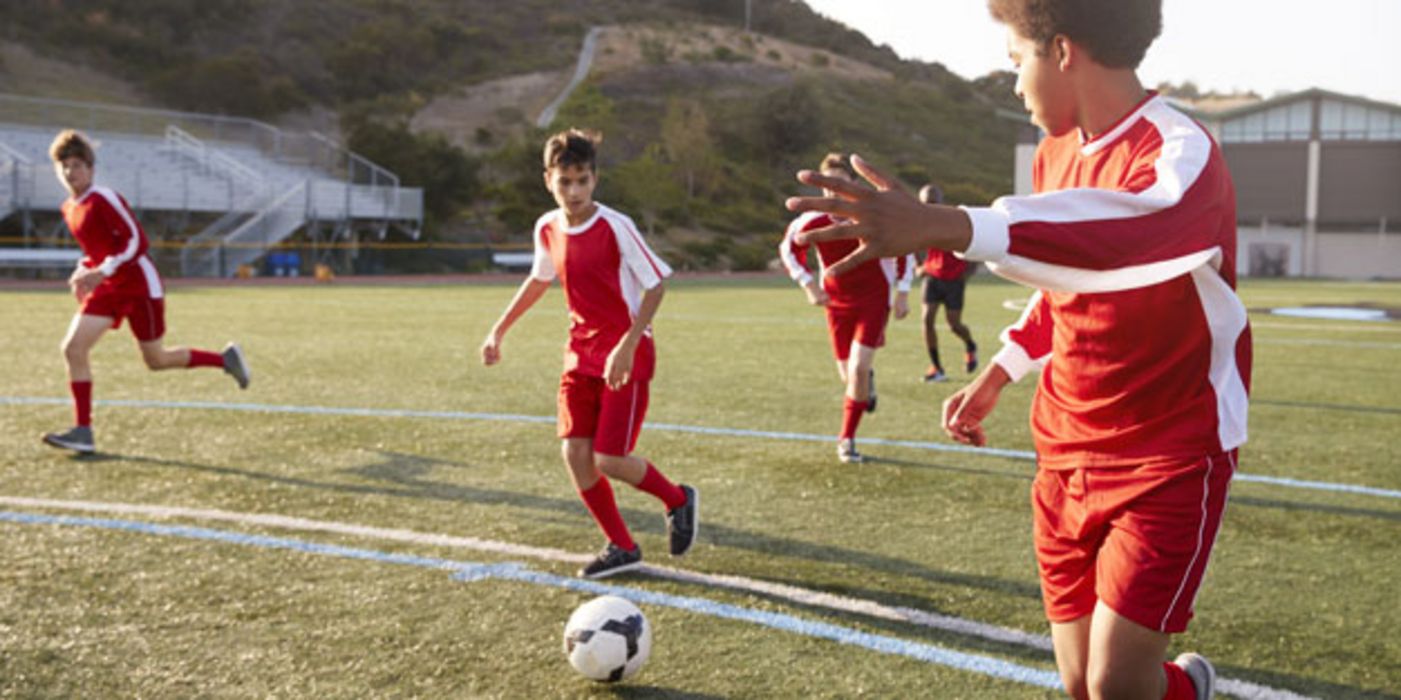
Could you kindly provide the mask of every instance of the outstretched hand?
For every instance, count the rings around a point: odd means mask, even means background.
[[[799,182],[834,192],[836,197],[790,197],[785,206],[793,212],[819,211],[847,220],[836,225],[797,234],[796,242],[801,245],[830,240],[859,239],[860,243],[851,254],[827,267],[825,274],[838,275],[870,259],[902,255],[930,247],[961,251],[966,249],[971,238],[971,227],[965,214],[955,208],[926,205],[901,188],[895,180],[881,173],[859,156],[853,155],[851,159],[852,168],[875,189],[808,170],[798,172]]]

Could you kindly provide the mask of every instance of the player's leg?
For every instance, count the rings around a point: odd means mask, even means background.
[[[941,298],[937,279],[926,275],[923,282],[923,298],[921,318],[923,339],[930,361],[930,367],[922,379],[926,382],[937,382],[946,380],[940,359],[936,327],[936,320]]]
[[[1045,611],[1052,628],[1052,637],[1058,669],[1066,692],[1078,700],[1088,699],[1087,673],[1091,624],[1096,604],[1096,556],[1105,528],[1092,517],[1085,487],[1084,470],[1053,470],[1039,469],[1031,490],[1033,514],[1033,535]]]
[[[948,282],[949,287],[946,304],[946,321],[951,331],[963,341],[965,347],[964,362],[966,371],[971,373],[978,367],[977,346],[972,337],[971,332],[961,319],[961,313],[963,309],[966,283],[963,279]]]
[[[864,345],[854,338],[847,353],[846,374],[847,379],[843,405],[843,417],[838,443],[838,459],[845,463],[861,463],[865,457],[855,448],[855,439],[862,417],[869,409],[871,373],[875,348]]]
[[[1185,631],[1223,514],[1233,466],[1233,453],[1189,461],[1119,469],[1090,470],[1089,488],[1112,516],[1096,561],[1096,596],[1099,600],[1092,623],[1088,681],[1092,697],[1163,697],[1182,700],[1210,697],[1215,673],[1207,660],[1192,654],[1171,664],[1163,661],[1170,635]]]
[[[595,464],[602,473],[611,479],[619,479],[656,498],[665,506],[670,551],[673,556],[684,555],[694,542],[698,518],[698,492],[693,487],[672,482],[648,460],[632,454],[643,425],[649,401],[649,382],[639,381],[630,383],[617,390],[605,389],[602,396],[599,422],[593,447]]]
[[[1068,695],[1076,700],[1086,700],[1090,697],[1086,681],[1089,656],[1092,615],[1085,615],[1075,620],[1051,624],[1052,639],[1055,658],[1064,689]]]
[[[557,400],[558,408],[557,433],[562,440],[561,454],[579,496],[609,543],[594,560],[580,569],[579,575],[588,578],[600,578],[638,567],[641,561],[641,551],[633,539],[618,509],[611,483],[599,472],[594,459],[594,439],[604,384],[601,378],[568,373],[562,376]]]
[[[222,369],[233,377],[241,388],[246,388],[251,378],[247,363],[239,346],[231,343],[218,353],[210,351],[185,347],[165,348],[163,341],[165,327],[164,300],[147,298],[133,303],[129,309],[128,324],[137,340],[145,365],[153,371],[203,367]]]
[[[42,439],[45,443],[55,447],[86,453],[94,451],[95,445],[91,427],[92,383],[90,352],[103,335],[114,323],[114,317],[87,314],[79,312],[73,318],[61,346],[61,351],[66,364],[74,409],[74,427],[66,432],[45,434]]]

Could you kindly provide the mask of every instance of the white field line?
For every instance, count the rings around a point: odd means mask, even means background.
[[[582,563],[592,559],[588,555],[472,537],[452,536],[271,514],[243,513],[219,510],[166,506],[0,496],[0,504],[13,507],[225,522],[298,531],[338,534],[367,539],[456,548],[565,563]],[[801,605],[857,614],[1047,651],[1052,650],[1049,636],[898,606],[888,606],[872,601],[737,576],[705,573],[647,565],[641,571],[656,577],[716,588],[723,588],[781,599]],[[1245,681],[1221,678],[1216,685],[1223,693],[1255,700],[1312,700],[1306,696]]]
[[[135,408],[187,409],[389,418],[417,418],[553,424],[555,417],[471,412],[311,406],[193,401],[102,400],[94,403],[99,406],[115,406]],[[1233,481],[1269,484],[1282,487],[1326,492],[1359,494],[1401,500],[1401,491],[1353,484],[1315,481],[1252,474],[1236,471]],[[833,439],[829,435],[654,423],[648,425],[650,430],[736,437],[827,443]],[[862,438],[863,443],[917,449],[999,457],[1022,461],[1035,461],[1035,454],[1030,451],[968,446],[951,443],[874,438]],[[69,405],[70,399],[43,397],[0,397],[0,405]]]

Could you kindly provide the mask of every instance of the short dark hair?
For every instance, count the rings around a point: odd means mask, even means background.
[[[854,168],[850,163],[848,156],[841,153],[833,152],[827,154],[820,163],[819,171],[835,170],[839,170],[844,172],[854,180],[859,179]]]
[[[57,135],[51,144],[49,154],[53,162],[60,163],[69,158],[76,157],[84,161],[91,169],[95,164],[95,152],[92,144],[88,137],[81,132],[71,129],[65,129]]]
[[[596,132],[571,128],[555,134],[546,141],[543,152],[543,165],[546,170],[556,167],[566,167],[573,166],[586,167],[591,171],[596,171],[597,145],[602,142],[602,135]]]
[[[995,20],[1008,26],[1018,34],[1034,41],[1044,49],[1056,35],[1063,35],[1085,47],[1096,62],[1111,68],[1138,68],[1148,48],[1161,31],[1161,0],[988,0],[989,11]]]
[[[944,197],[943,190],[936,184],[931,182],[924,185],[919,191],[919,198],[921,202],[929,204],[939,204],[943,203]]]

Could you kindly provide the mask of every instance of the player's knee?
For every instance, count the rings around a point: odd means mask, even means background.
[[[163,369],[167,366],[164,358],[159,355],[151,353],[143,353],[142,357],[146,367],[150,370],[155,371]]]
[[[1068,696],[1077,700],[1089,700],[1090,696],[1088,687],[1082,674],[1071,677],[1062,672],[1061,678],[1065,691]]]
[[[78,364],[86,362],[88,351],[86,347],[82,346],[71,339],[66,339],[60,345],[60,350],[68,364]]]
[[[1085,688],[1085,695],[1075,697],[1085,697],[1097,700],[1114,700],[1124,698],[1134,698],[1143,696],[1143,679],[1136,677],[1126,669],[1105,665],[1089,670],[1089,677],[1081,681]]]
[[[623,457],[596,452],[593,455],[594,462],[599,471],[610,478],[616,478],[622,476],[622,472],[625,461]]]

